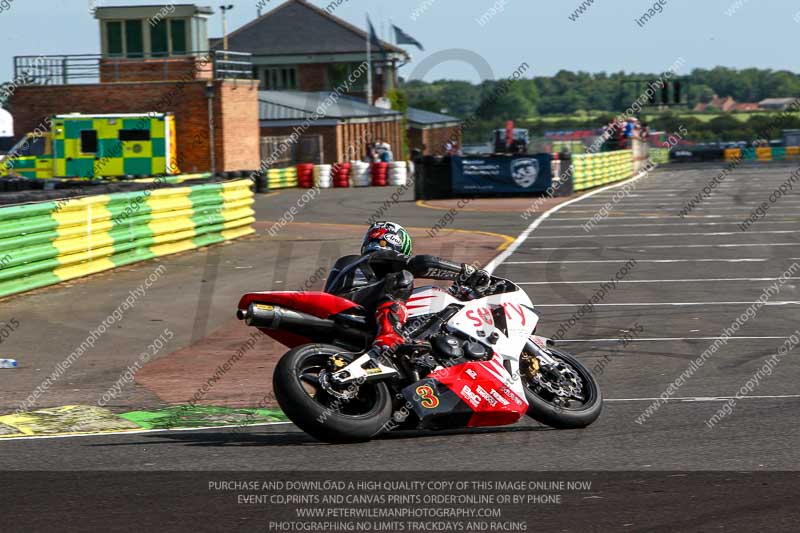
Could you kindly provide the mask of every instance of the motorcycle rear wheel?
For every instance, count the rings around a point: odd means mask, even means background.
[[[535,382],[528,375],[522,374],[526,398],[529,405],[527,415],[541,423],[557,429],[574,429],[583,428],[594,422],[601,414],[603,403],[602,394],[594,377],[588,369],[576,358],[570,354],[550,347],[548,350],[551,356],[573,372],[581,382],[584,397],[583,401],[576,398],[566,398],[560,397]]]
[[[340,399],[328,393],[321,385],[319,379],[320,374],[327,369],[327,362],[331,356],[339,354],[349,363],[353,358],[337,346],[321,344],[309,344],[294,348],[285,354],[278,363],[273,376],[273,388],[278,403],[289,419],[301,429],[320,441],[338,443],[367,441],[381,433],[392,414],[392,396],[385,383],[365,383],[358,386],[358,391],[352,399]]]

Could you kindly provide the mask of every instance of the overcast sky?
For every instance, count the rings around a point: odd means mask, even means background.
[[[800,2],[793,0],[661,0],[663,11],[642,25],[636,22],[655,2],[648,0],[596,0],[575,22],[568,18],[583,0],[343,0],[335,14],[363,28],[367,11],[381,34],[388,37],[390,21],[425,44],[425,53],[409,47],[414,59],[401,74],[431,80],[444,78],[476,81],[480,76],[497,78],[510,75],[523,61],[530,65],[529,75],[551,75],[559,70],[660,72],[666,69],[681,56],[685,61],[682,73],[695,68],[721,65],[738,68],[757,67],[798,71],[797,37],[800,32]],[[0,28],[0,81],[12,78],[12,57],[16,55],[99,53],[97,21],[91,16],[89,0],[0,0]],[[227,0],[236,7],[229,14],[232,29],[256,17],[258,0]],[[220,2],[202,2],[198,5],[210,5],[217,12],[210,21],[210,35],[221,35]],[[95,5],[149,5],[159,3],[153,0],[94,1]],[[268,9],[282,0],[260,0]],[[324,8],[332,1],[315,0],[315,4]],[[419,69],[425,58],[432,67]]]

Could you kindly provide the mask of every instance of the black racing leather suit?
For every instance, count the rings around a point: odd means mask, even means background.
[[[414,278],[421,278],[439,280],[465,280],[475,272],[474,268],[429,255],[422,255],[407,257],[390,250],[383,250],[362,256],[350,255],[338,259],[328,276],[325,291],[348,299],[361,306],[365,309],[367,317],[374,316],[378,331],[374,345],[382,349],[391,348],[403,342],[403,329],[408,317],[405,303],[412,294]]]

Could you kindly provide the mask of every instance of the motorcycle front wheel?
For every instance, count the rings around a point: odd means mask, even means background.
[[[526,399],[529,405],[527,415],[539,422],[557,429],[575,429],[587,427],[598,418],[602,410],[603,400],[598,384],[591,372],[576,358],[568,353],[548,347],[548,352],[557,363],[556,367],[544,369],[532,361],[535,355],[524,352],[521,365],[528,365],[523,369],[522,377],[525,388]]]
[[[321,344],[310,344],[293,348],[280,359],[273,376],[273,388],[278,404],[291,421],[301,429],[320,441],[335,443],[366,441],[381,433],[392,414],[392,395],[384,383],[365,383],[334,391],[325,377],[330,374],[329,359],[337,355],[348,363],[353,360],[352,356],[337,346]]]

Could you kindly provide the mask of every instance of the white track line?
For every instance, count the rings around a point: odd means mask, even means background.
[[[656,223],[630,224],[627,223],[615,225],[615,226],[628,228],[631,227],[658,227],[675,226],[679,227],[690,226],[713,226],[736,225],[737,222],[732,221],[730,222],[708,222],[704,223],[694,222]],[[558,228],[559,229],[579,229],[585,227],[581,225],[551,225],[549,224],[546,229]],[[773,222],[768,222],[764,219],[760,224],[797,224],[797,220],[792,220]]]
[[[627,341],[630,343],[634,343],[642,341],[674,341],[697,340],[716,340],[725,339],[725,337],[664,337],[662,338],[637,338],[633,339],[611,338],[583,339],[563,339],[555,340],[556,344],[569,342],[572,343],[586,342],[584,343],[599,342],[616,342]],[[789,338],[784,336],[750,336],[748,337],[728,337],[727,341],[740,340],[762,340],[766,339],[783,340]]]
[[[681,210],[684,206],[654,205],[650,206],[636,204],[636,211],[648,211],[653,210],[660,211],[664,211],[668,213],[674,213],[674,216],[679,216],[677,212]],[[712,206],[696,207],[691,212],[700,211],[753,211],[759,204],[754,204],[753,206],[735,207],[716,207]],[[594,208],[599,209],[607,205],[607,203],[603,204],[586,204],[581,207]],[[785,204],[781,203],[780,205],[797,207],[797,204]],[[589,211],[581,211],[585,213]],[[631,211],[629,207],[628,211]]]
[[[551,247],[537,248],[535,247],[530,249],[533,251],[545,251],[566,250],[602,250],[604,247]]]
[[[764,246],[800,246],[800,242],[792,242],[788,243],[743,243],[721,244],[695,244],[673,245],[647,245],[643,246],[639,245],[629,245],[628,248],[673,248],[677,247],[690,248],[704,248],[711,247],[730,248],[741,247]]]
[[[639,174],[630,179],[606,186],[559,204],[541,214],[503,251],[486,265],[483,269],[491,273],[500,265],[506,261],[528,238],[531,233],[548,218],[562,209],[570,205],[606,191],[619,187],[631,182],[638,180],[647,175],[647,172],[640,172]]]
[[[741,198],[727,198],[717,201],[706,201],[695,204],[694,209],[700,209],[710,207],[716,207],[736,209],[745,209],[754,207],[760,204],[764,200],[764,196],[755,196],[749,199]],[[687,206],[692,200],[683,201],[677,199],[678,201],[667,200],[638,203],[637,206],[649,208],[664,208],[662,209],[672,208],[681,209]],[[800,202],[796,199],[787,202],[783,196],[780,200],[781,205],[796,205]],[[605,203],[588,203],[584,206],[601,207]],[[748,201],[753,201],[753,206],[748,205]],[[730,204],[736,202],[740,202],[734,206]]]
[[[608,218],[603,220],[601,222],[616,220],[631,220],[654,219],[666,219],[675,220],[677,215],[654,215],[632,216],[617,216],[613,213],[611,213]],[[683,218],[686,219],[695,219],[712,218],[716,219],[723,218],[729,218],[741,223],[741,218],[734,217],[733,215],[689,215]],[[556,217],[550,221],[586,221],[586,217],[580,217],[576,218],[568,217]],[[796,217],[788,217],[787,219],[791,221],[796,221]]]
[[[674,233],[651,233],[641,234],[637,233],[631,234],[596,234],[588,233],[572,235],[537,236],[536,239],[560,239],[581,238],[604,237],[609,238],[632,237],[655,237],[676,236],[680,237],[689,236],[716,236],[739,235],[745,233],[741,231],[735,232],[696,232]],[[747,234],[781,234],[800,233],[800,230],[770,230],[766,231],[748,231]]]
[[[225,429],[241,427],[260,427],[264,426],[292,424],[291,422],[286,422],[280,421],[278,422],[257,423],[242,425],[235,425],[213,426],[189,428],[155,429],[131,430],[110,431],[104,432],[61,435],[30,435],[14,437],[0,437],[0,444],[7,441],[18,440],[47,439],[83,437],[106,436],[118,436],[144,434],[150,433],[179,432],[194,431],[216,429]]]
[[[669,306],[702,306],[706,305],[710,306],[731,305],[750,305],[761,302],[743,301],[724,301],[722,302],[646,302],[634,303],[602,303],[592,304],[596,307],[628,307],[645,306],[650,307]],[[554,307],[581,307],[586,305],[586,301],[582,303],[552,304],[536,304],[533,306],[537,308]],[[775,306],[800,305],[800,301],[769,301],[763,304],[765,306]]]
[[[681,283],[704,282],[725,282],[756,281],[760,282],[777,281],[779,278],[699,278],[697,279],[671,279],[649,280],[618,280],[617,283],[637,283],[641,284],[654,283]],[[547,281],[535,282],[518,282],[517,285],[548,285],[565,284],[569,285],[576,284],[602,284],[609,280],[605,280],[577,281],[567,281],[551,282]],[[791,277],[785,279],[800,280],[800,277]]]
[[[726,262],[730,263],[751,262],[762,262],[771,261],[774,259],[766,258],[730,259],[674,259],[652,260],[637,260],[637,263],[674,263],[697,262]],[[505,264],[576,264],[599,263],[620,263],[622,260],[557,260],[555,261],[509,261]]]
[[[666,399],[667,403],[676,401],[683,402],[716,402],[727,401],[733,399],[737,400],[780,399],[796,399],[800,398],[800,394],[792,395],[766,395],[756,396],[748,395],[739,397],[731,396],[694,397],[677,397]],[[624,398],[604,399],[603,402],[641,402],[663,401],[662,398],[655,397],[653,398]]]
[[[771,246],[800,246],[800,242],[796,243],[746,243],[724,244],[700,244],[656,245],[635,245],[619,246],[597,247],[544,247],[540,248],[536,247],[531,248],[532,251],[580,250],[622,250],[628,252],[633,251],[633,249],[658,249],[681,248],[725,248]]]

